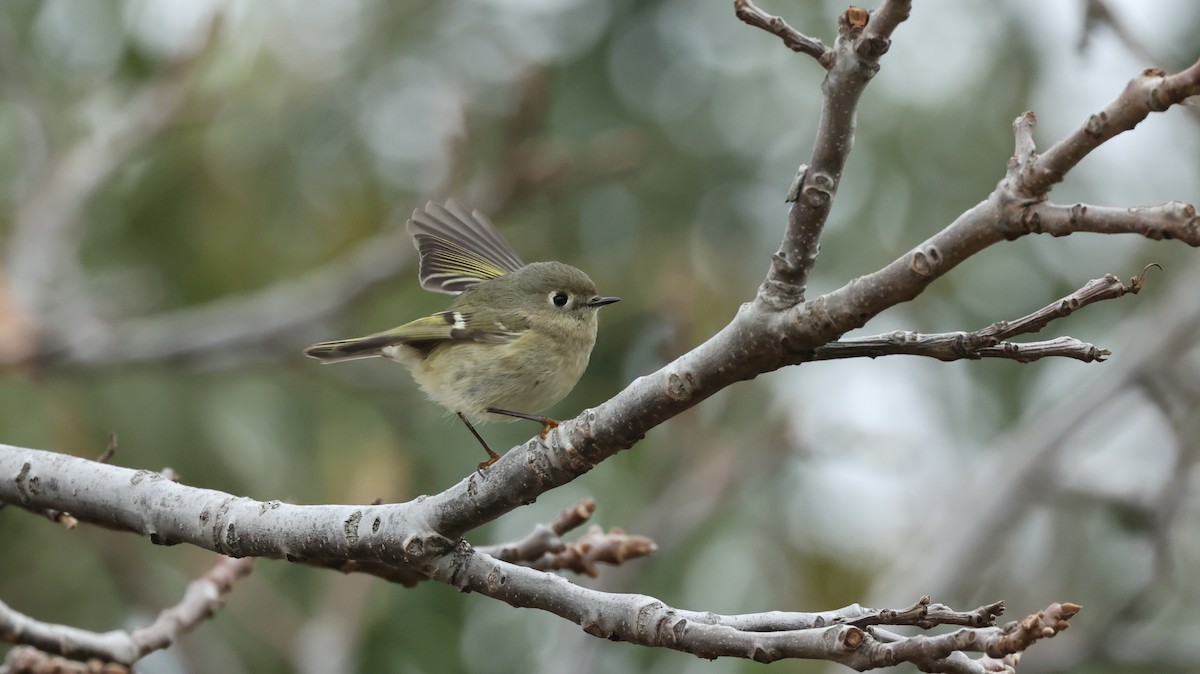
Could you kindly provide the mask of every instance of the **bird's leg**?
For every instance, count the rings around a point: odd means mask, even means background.
[[[503,415],[533,421],[542,424],[543,428],[539,435],[540,439],[545,439],[548,432],[559,425],[559,422],[551,418],[547,417],[489,407],[485,412]]]
[[[488,460],[480,463],[477,470],[482,473],[482,471],[497,461],[501,456],[494,451],[490,447],[464,415],[460,412],[456,414],[463,422],[478,441],[489,456]]]

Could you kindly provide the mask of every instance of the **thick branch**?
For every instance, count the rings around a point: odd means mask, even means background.
[[[329,540],[330,547],[290,551],[281,544],[271,547],[262,539],[212,529],[211,547],[227,553],[306,556],[322,549],[331,559],[376,561],[403,566],[407,557],[394,548],[373,548],[364,544],[371,536],[363,534],[361,522],[378,522],[386,533],[406,532],[415,548],[410,557],[428,553],[427,546],[442,545],[580,475],[600,461],[633,444],[650,429],[731,384],[783,366],[791,356],[818,348],[887,308],[916,296],[933,280],[984,247],[1025,232],[1020,223],[1021,204],[1005,194],[1002,186],[988,200],[967,212],[945,230],[880,271],[855,280],[844,287],[792,311],[779,313],[765,303],[748,303],[727,327],[703,344],[657,372],[641,378],[603,405],[559,426],[543,440],[536,438],[517,448],[482,475],[473,474],[446,491],[424,500],[420,518],[395,506],[367,508],[336,506],[337,517],[324,512],[325,523],[360,522],[350,540]],[[211,497],[209,515],[215,514],[230,497],[217,493]],[[190,525],[203,508],[191,508],[183,519]],[[184,529],[177,527],[172,532],[155,532],[169,540]],[[111,517],[110,511],[101,509],[96,517]],[[315,510],[303,510],[305,522]],[[305,507],[277,504],[284,509]]]
[[[427,523],[436,513],[437,505],[425,497],[407,503],[364,506],[340,505],[304,506],[239,498],[222,492],[179,484],[151,471],[138,471],[65,455],[0,444],[0,502],[37,512],[49,510],[48,504],[65,504],[77,520],[143,535],[158,544],[188,543],[230,556],[280,558],[313,566],[370,574],[411,587],[425,578],[416,564],[425,556],[442,554],[452,543],[430,529]],[[560,514],[549,526],[539,525],[529,536],[515,543],[485,548],[488,553],[539,568],[570,570],[595,576],[597,563],[619,564],[655,551],[653,540],[619,531],[590,531],[573,543],[563,542],[559,536],[585,523],[596,505],[590,499]]]
[[[67,503],[79,519],[144,533],[157,543],[186,542],[231,554],[288,558],[293,561],[346,559],[415,569],[438,580],[493,596],[516,605],[542,608],[579,622],[590,632],[650,645],[664,645],[708,657],[731,655],[769,660],[792,656],[829,659],[862,668],[883,666],[904,659],[936,661],[972,644],[995,642],[960,635],[928,638],[915,647],[907,641],[887,643],[873,639],[857,625],[894,625],[974,624],[998,612],[998,606],[960,615],[942,607],[930,611],[923,603],[902,611],[873,611],[857,607],[808,618],[800,614],[765,614],[724,618],[710,614],[675,611],[650,598],[588,591],[534,569],[511,565],[462,545],[455,546],[419,526],[429,513],[431,498],[390,506],[295,506],[276,502],[262,503],[174,483],[155,473],[130,470],[73,457],[0,445],[0,498],[25,508],[42,508],[48,502]],[[77,657],[93,654],[97,644],[76,639],[72,643],[90,644],[65,653]],[[103,656],[122,662],[139,656],[128,650]],[[142,635],[146,644],[162,643],[157,628]],[[787,624],[811,620],[814,629],[799,631]],[[36,641],[26,629],[20,631],[22,641]],[[560,528],[583,520],[576,516]]]

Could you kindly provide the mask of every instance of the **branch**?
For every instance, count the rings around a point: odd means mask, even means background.
[[[885,0],[882,7],[869,17],[864,9],[850,7],[839,20],[839,36],[834,48],[820,57],[828,72],[822,86],[823,100],[821,115],[813,152],[808,164],[800,167],[787,199],[794,202],[789,212],[786,233],[759,294],[760,299],[776,309],[793,307],[804,300],[807,278],[816,260],[819,239],[837,191],[852,145],[858,101],[870,80],[879,70],[879,59],[889,49],[891,32],[907,17],[911,7],[911,0]]]
[[[669,609],[656,600],[636,595],[613,595],[572,585],[563,578],[487,556],[464,543],[454,544],[422,526],[436,516],[437,503],[429,497],[397,505],[361,506],[300,506],[253,500],[177,484],[156,473],[132,470],[63,455],[0,445],[0,497],[22,507],[36,510],[48,502],[72,502],[72,512],[81,520],[141,533],[160,545],[184,542],[227,554],[283,558],[295,562],[350,560],[413,570],[431,578],[517,605],[542,608],[578,622],[589,632],[650,645],[664,645],[706,657],[733,655],[756,658],[815,657],[859,666],[884,666],[907,647],[912,652],[902,658],[946,658],[945,648],[976,641],[976,637],[936,637],[935,645],[915,649],[904,641],[887,644],[873,640],[859,625],[893,625],[975,624],[999,613],[999,604],[963,614],[921,603],[903,611],[874,611],[857,607],[826,614],[762,614],[724,617]],[[165,614],[151,627],[110,644],[111,633],[101,641],[73,631],[63,654],[72,657],[98,656],[118,662],[134,662],[146,648],[166,642],[162,627],[178,617]],[[26,627],[8,630],[17,639],[46,648],[47,633]],[[200,592],[195,583],[176,611],[188,615],[199,615],[194,599]],[[559,528],[583,522],[583,514],[569,512],[555,521]],[[812,629],[788,627],[766,631],[768,624],[811,622]],[[173,509],[159,507],[164,503],[179,504]]]
[[[897,331],[884,335],[845,339],[818,347],[805,360],[826,360],[857,357],[876,357],[892,355],[914,355],[930,357],[945,361],[985,358],[1004,358],[1026,363],[1048,357],[1067,357],[1085,362],[1102,361],[1111,353],[1068,336],[1045,341],[1020,344],[1006,341],[1013,336],[1038,332],[1055,319],[1065,317],[1092,303],[1138,293],[1143,287],[1146,269],[1126,286],[1112,273],[1090,281],[1077,291],[1028,315],[1013,321],[1000,321],[974,332],[927,334],[904,331]]]
[[[1110,351],[1068,336],[1049,340],[1021,343],[1001,341],[991,345],[974,344],[976,333],[945,333],[927,334],[905,331],[896,331],[887,334],[839,340],[819,347],[797,362],[818,361],[866,357],[871,358],[898,355],[924,356],[947,362],[968,359],[996,358],[1028,363],[1051,357],[1075,359],[1084,362],[1101,362],[1111,355]]]
[[[584,524],[596,510],[595,499],[588,498],[565,510],[550,524],[539,524],[525,537],[512,543],[477,547],[477,551],[500,560],[542,570],[568,570],[594,577],[599,576],[595,565],[600,562],[616,565],[655,552],[657,547],[653,540],[643,536],[626,534],[623,530],[615,528],[606,533],[599,527],[593,526],[575,543],[565,543],[560,536]]]
[[[796,52],[806,54],[812,57],[824,68],[828,69],[833,58],[833,51],[817,39],[807,36],[793,28],[781,18],[762,11],[749,0],[734,0],[735,15],[742,21],[752,26],[759,28],[780,38],[788,48]]]
[[[96,658],[129,666],[152,652],[165,649],[218,611],[234,582],[250,573],[253,565],[253,558],[235,559],[224,557],[203,576],[189,584],[181,601],[173,607],[163,610],[151,625],[130,632],[118,631],[95,633],[68,626],[41,622],[28,617],[0,602],[0,635],[5,641],[30,645],[47,652],[78,660]]]
[[[1068,171],[1103,143],[1119,134],[1132,129],[1152,112],[1161,112],[1191,96],[1200,95],[1200,60],[1175,75],[1168,75],[1163,71],[1155,68],[1147,69],[1130,81],[1121,95],[1101,111],[1093,115],[1078,129],[1066,138],[1056,143],[1040,156],[1020,152],[1015,158],[1022,167],[1015,190],[1030,199],[1042,199],[1054,184],[1062,181]],[[1017,128],[1018,148],[1033,149],[1031,134],[1035,121],[1030,113],[1026,113],[1028,121]]]
[[[418,565],[425,556],[442,554],[452,544],[426,525],[436,514],[436,506],[427,497],[406,503],[364,506],[340,505],[304,506],[239,498],[223,492],[186,486],[151,471],[129,469],[75,457],[0,444],[0,501],[34,512],[44,512],[50,503],[70,503],[70,513],[76,520],[147,536],[155,544],[187,543],[233,557],[269,557],[344,572],[363,572],[411,587],[425,578]],[[618,564],[654,552],[654,541],[619,531],[591,531],[575,543],[565,544],[557,536],[583,524],[595,509],[595,502],[589,499],[559,515],[549,527],[541,525],[518,543],[484,548],[487,552],[546,569],[567,569],[594,575],[596,563]],[[165,503],[180,504],[175,510],[160,507]]]
[[[907,14],[909,2],[889,1],[866,22],[856,9],[844,14],[833,63],[825,80],[825,105],[811,168],[802,172],[784,243],[760,291],[716,336],[653,374],[638,379],[611,400],[514,449],[482,475],[473,473],[442,493],[403,504],[376,506],[300,506],[251,500],[173,484],[152,473],[135,472],[53,454],[0,445],[0,498],[29,509],[67,505],[75,517],[143,533],[158,543],[186,542],[235,555],[280,557],[299,562],[330,564],[349,561],[405,568],[521,606],[537,606],[579,622],[588,633],[664,645],[709,657],[728,654],[761,659],[821,657],[867,669],[906,658],[932,670],[970,667],[954,650],[986,648],[991,657],[1006,657],[1035,639],[1059,632],[1076,607],[1057,605],[1011,629],[986,632],[962,630],[934,637],[895,638],[878,629],[834,624],[801,632],[747,633],[669,608],[647,597],[602,594],[572,585],[567,580],[485,556],[459,540],[463,534],[583,474],[599,462],[636,443],[650,429],[734,383],[772,371],[862,325],[883,310],[919,295],[931,282],[985,247],[1029,233],[1026,216],[1039,180],[1060,155],[1034,156],[1031,115],[1017,121],[1017,155],[994,193],[929,240],[885,267],[809,303],[800,303],[817,242],[852,141],[854,108],[895,27]],[[1180,88],[1165,84],[1172,78],[1160,77],[1163,95]]]
[[[995,543],[1025,521],[1024,515],[1062,490],[1051,478],[1070,439],[1096,422],[1124,410],[1129,392],[1145,381],[1155,381],[1179,370],[1178,355],[1193,347],[1200,324],[1200,303],[1195,302],[1195,289],[1200,283],[1200,268],[1192,268],[1151,305],[1139,306],[1140,311],[1113,340],[1120,343],[1139,343],[1139,350],[1106,366],[1107,375],[1046,406],[1028,409],[1026,417],[1013,425],[1013,431],[997,439],[987,453],[1006,458],[979,480],[967,482],[952,498],[969,499],[975,504],[970,509],[949,509],[930,521],[925,535],[938,539],[941,553],[934,558],[897,564],[874,583],[879,597],[893,596],[896,591],[931,590],[944,595],[971,592],[977,585],[980,571],[995,562]]]
[[[1009,164],[1006,175],[987,199],[962,214],[946,228],[880,270],[858,278],[840,288],[790,312],[784,330],[784,349],[800,351],[807,345],[814,349],[865,323],[884,309],[914,299],[934,280],[989,246],[1040,230],[1030,224],[1038,222],[1028,211],[1038,212],[1039,197],[1031,196],[1039,192],[1043,196],[1052,183],[1039,183],[1037,176],[1047,176],[1045,167],[1056,165],[1066,155],[1081,157],[1097,145],[1078,134],[1055,145],[1050,154],[1035,155],[1031,132],[1037,120],[1028,112],[1014,122],[1016,152]],[[1130,128],[1144,117],[1143,99],[1129,95],[1148,85],[1146,73],[1135,78],[1116,101],[1106,108],[1104,128],[1109,139],[1121,130],[1117,121]],[[1147,210],[1154,219],[1128,231],[1178,233],[1186,243],[1197,239],[1190,231],[1193,206],[1174,203]],[[1165,106],[1170,101],[1183,100],[1186,78],[1200,75],[1200,62],[1178,76],[1155,77],[1154,99]],[[1075,220],[1077,228],[1057,227],[1056,235],[1132,223],[1099,208],[1102,218],[1079,215]],[[1052,207],[1044,211],[1054,221],[1056,213]],[[774,305],[768,298],[763,304]]]
[[[1078,606],[1054,604],[1040,613],[1003,628],[991,627],[965,628],[945,635],[904,637],[888,634],[886,641],[875,636],[873,629],[851,625],[848,616],[855,615],[873,624],[927,624],[936,620],[921,605],[901,611],[863,609],[857,606],[823,614],[772,613],[749,616],[727,616],[676,609],[645,595],[605,593],[578,586],[558,577],[549,577],[527,568],[506,563],[459,544],[453,554],[441,557],[424,569],[432,578],[524,608],[541,608],[576,623],[592,636],[656,647],[666,647],[707,658],[734,656],[766,663],[786,658],[824,659],[843,664],[861,671],[910,661],[928,670],[958,651],[986,652],[992,658],[1021,652],[1039,638],[1051,637],[1066,628],[1068,619],[1078,611]]]
[[[1106,234],[1134,233],[1153,240],[1179,240],[1193,247],[1200,246],[1200,220],[1193,205],[1177,201],[1172,201],[1158,206],[1134,208],[1114,208],[1080,204],[1066,206],[1042,202],[1030,206],[1025,212],[1025,224],[1030,233],[1045,233],[1055,236],[1064,236],[1077,232],[1090,232]]]

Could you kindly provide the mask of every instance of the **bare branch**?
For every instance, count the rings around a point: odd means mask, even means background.
[[[811,360],[825,360],[856,357],[877,357],[891,355],[914,355],[930,357],[945,361],[984,358],[1003,358],[1027,362],[1049,357],[1068,357],[1086,362],[1101,361],[1111,353],[1070,337],[1062,337],[1045,341],[1019,344],[1006,341],[1013,336],[1038,332],[1055,319],[1065,317],[1093,303],[1138,293],[1144,282],[1144,271],[1125,285],[1113,273],[1091,280],[1077,291],[1030,314],[1012,321],[1000,321],[978,331],[932,334],[898,331],[883,335],[845,339],[818,347],[811,354]]]
[[[841,179],[843,170],[853,144],[853,134],[858,101],[867,84],[879,69],[879,58],[889,49],[891,32],[909,14],[911,0],[887,0],[868,22],[866,10],[850,7],[839,20],[839,37],[835,47],[820,57],[828,72],[822,87],[823,101],[820,121],[811,160],[798,172],[797,178],[789,192],[789,199],[794,198],[788,217],[788,226],[781,246],[772,259],[772,266],[759,292],[760,300],[777,309],[792,307],[803,301],[808,275],[816,259],[819,239]]]
[[[1085,362],[1103,361],[1110,355],[1109,351],[1070,337],[1060,337],[1049,340],[1023,343],[1002,341],[987,345],[980,345],[973,336],[977,333],[945,333],[927,334],[905,331],[896,331],[888,334],[839,340],[814,349],[810,358],[802,358],[798,362],[868,357],[873,358],[896,355],[924,356],[947,362],[966,359],[997,358],[1026,363],[1052,357],[1068,358]]]
[[[775,35],[780,38],[789,49],[811,56],[824,68],[828,69],[832,58],[832,51],[819,40],[803,34],[792,27],[781,18],[764,12],[749,0],[734,0],[735,14],[741,21]]]
[[[497,558],[531,568],[546,571],[567,570],[597,578],[599,574],[596,564],[601,563],[616,565],[653,553],[657,550],[657,545],[650,539],[644,536],[627,534],[622,529],[614,528],[606,532],[597,526],[593,526],[578,540],[569,544],[556,539],[557,545],[548,545],[542,550],[518,550],[522,554],[509,557],[505,554],[515,550],[509,549],[501,550]]]
[[[1083,28],[1080,36],[1079,47],[1081,51],[1085,49],[1096,26],[1102,24],[1108,26],[1125,47],[1146,64],[1166,67],[1165,59],[1160,54],[1156,54],[1118,17],[1105,0],[1086,0],[1086,9]],[[1200,122],[1200,110],[1185,106],[1184,110],[1188,113],[1193,122]]]
[[[892,664],[906,642],[883,643],[854,625],[836,624],[839,616],[872,624],[957,624],[980,619],[941,608],[928,612],[922,604],[900,611],[873,611],[856,607],[834,614],[770,614],[768,620],[786,623],[811,619],[814,628],[762,631],[766,624],[760,615],[745,618],[751,631],[730,626],[743,619],[669,609],[650,597],[608,594],[575,586],[560,577],[498,560],[460,543],[456,545],[422,527],[438,504],[427,498],[405,504],[372,506],[295,506],[274,502],[258,502],[176,484],[155,473],[129,470],[88,460],[0,445],[0,476],[11,476],[22,465],[30,478],[19,486],[11,479],[0,480],[0,494],[28,508],[38,508],[43,501],[62,501],[69,495],[80,518],[149,535],[157,543],[188,542],[206,548],[256,556],[281,557],[297,562],[346,559],[415,570],[434,579],[501,599],[515,605],[542,608],[579,622],[588,632],[651,645],[663,645],[708,657],[731,655],[769,660],[792,656],[829,659],[862,668]],[[110,652],[105,644],[73,638],[72,657],[85,656],[102,647],[105,658],[122,663],[135,656],[124,636],[119,642],[124,651]],[[914,655],[933,661],[950,655],[942,651],[976,639],[939,637],[933,645],[911,650]],[[164,642],[159,621],[149,629],[133,633],[135,647],[146,648]],[[165,502],[180,504],[179,513],[153,506]],[[185,598],[178,611],[192,615],[194,604]],[[20,640],[42,644],[22,628]],[[55,480],[39,479],[45,467]],[[999,607],[982,609],[991,616]],[[128,504],[146,504],[138,511]],[[977,643],[988,643],[986,632]],[[163,625],[177,617],[162,617]],[[576,515],[558,519],[577,521]]]
[[[27,644],[47,652],[78,660],[94,658],[130,666],[149,653],[169,647],[181,636],[212,616],[220,607],[235,581],[249,574],[253,564],[253,558],[236,559],[224,557],[203,576],[189,584],[181,601],[173,607],[163,610],[151,625],[130,632],[115,631],[99,634],[68,626],[41,622],[28,617],[0,602],[0,636],[11,643]]]
[[[1130,81],[1121,95],[1101,111],[1093,115],[1078,129],[1066,138],[1056,143],[1041,155],[1024,164],[1015,187],[1016,192],[1028,198],[1037,199],[1044,197],[1053,185],[1062,181],[1066,173],[1097,147],[1119,134],[1132,129],[1152,112],[1161,112],[1191,96],[1200,95],[1200,60],[1175,75],[1167,75],[1164,71],[1153,68],[1144,71]]]
[[[957,651],[985,652],[994,657],[1020,652],[1038,638],[1048,638],[1064,628],[1078,607],[1052,605],[1046,611],[1004,628],[990,627],[964,628],[945,635],[904,637],[889,634],[887,642],[874,636],[874,629],[854,626],[847,621],[829,620],[829,615],[774,613],[768,618],[781,628],[765,629],[764,613],[754,617],[725,616],[674,609],[649,596],[626,594],[609,594],[584,588],[557,577],[546,583],[544,574],[497,560],[460,545],[453,554],[440,557],[424,569],[432,577],[465,590],[487,595],[518,607],[544,609],[578,624],[590,635],[649,646],[666,647],[708,658],[731,656],[766,662],[787,658],[823,659],[841,663],[861,671],[910,661],[931,669]],[[881,625],[894,618],[898,624],[916,624],[925,607],[919,602],[916,608],[899,611],[869,611],[856,606],[842,610],[847,614],[871,614]],[[749,624],[759,629],[738,629],[735,624]],[[792,628],[795,623],[811,627]]]
[[[915,355],[935,358],[947,362],[964,359],[995,358],[1027,363],[1053,357],[1066,358],[1087,362],[1101,362],[1111,355],[1110,351],[1071,337],[1061,337],[1048,340],[1023,343],[999,342],[995,345],[975,347],[968,353],[961,350],[968,333],[944,333],[928,335],[912,332],[898,331],[882,336],[842,340],[816,349],[814,360],[824,360],[863,357],[873,358],[890,355]]]
[[[579,623],[590,634],[673,648],[708,657],[731,655],[768,661],[786,657],[821,657],[864,670],[906,660],[931,671],[982,671],[990,662],[967,658],[957,651],[981,652],[1005,662],[1037,640],[1059,633],[1079,607],[1062,603],[1004,628],[974,627],[936,636],[901,637],[874,626],[878,624],[930,624],[932,611],[919,604],[867,618],[868,625],[828,622],[801,629],[743,630],[724,623],[739,617],[677,611],[649,597],[600,593],[481,553],[460,540],[465,533],[586,472],[597,463],[636,443],[648,430],[732,384],[804,359],[885,309],[919,295],[934,280],[987,246],[1032,232],[1030,212],[1061,177],[1094,147],[1196,87],[1196,75],[1145,73],[1081,131],[1039,156],[1033,143],[1033,115],[1024,116],[1015,124],[1017,154],[995,192],[933,237],[885,267],[811,302],[803,303],[806,280],[816,256],[817,243],[849,153],[858,98],[876,69],[893,30],[908,14],[910,2],[888,0],[872,17],[856,7],[844,12],[824,86],[824,109],[812,160],[799,177],[787,232],[758,296],[713,338],[653,374],[638,379],[608,402],[515,449],[482,475],[473,473],[446,491],[405,504],[369,506],[299,506],[250,500],[174,484],[153,473],[129,470],[0,444],[0,497],[31,511],[67,505],[78,519],[141,533],[157,543],[186,542],[235,555],[278,557],[309,564],[419,574],[519,606],[542,608]],[[1082,305],[1058,303],[1012,323],[998,323],[979,332],[974,350],[980,357],[1012,348],[1035,354],[1067,355],[1096,347],[1051,341],[1015,346],[1003,342],[1008,336],[1035,331]],[[1098,287],[1078,290],[1076,301],[1088,303],[1138,291],[1141,277],[1127,287],[1106,277]],[[1063,233],[1095,227],[1119,227],[1116,214],[1089,220],[1084,214],[1055,227]],[[551,526],[527,547],[549,553],[559,535]],[[963,620],[989,620],[1001,607],[990,605]],[[1054,224],[1062,214],[1048,207],[1044,216]],[[813,614],[785,614],[783,620],[798,620]],[[575,517],[562,525],[579,526],[586,517]]]
[[[1033,233],[1046,233],[1055,236],[1064,236],[1077,232],[1092,232],[1106,234],[1134,233],[1155,240],[1179,240],[1193,247],[1200,246],[1200,221],[1194,205],[1177,201],[1172,201],[1161,205],[1150,207],[1116,208],[1079,204],[1068,206],[1042,202],[1031,205],[1026,211],[1025,220],[1028,230]]]
[[[1035,155],[1032,140],[1034,116],[1028,112],[1014,122],[1017,150],[1006,175],[989,198],[966,211],[945,229],[878,271],[859,277],[841,288],[796,309],[785,323],[785,348],[796,351],[818,347],[863,324],[888,307],[916,298],[931,282],[981,250],[1003,240],[1018,238],[1033,231],[1025,214],[1058,179],[1048,181],[1048,167],[1056,166],[1065,171],[1100,143],[1141,120],[1151,111],[1150,100],[1158,111],[1182,99],[1192,89],[1200,90],[1200,62],[1178,75],[1143,74],[1133,80],[1122,94],[1080,131],[1056,145],[1044,155]],[[1163,213],[1174,212],[1174,218],[1186,218],[1191,206],[1171,206],[1162,208]],[[1079,218],[1080,231],[1100,226],[1095,219]],[[1185,233],[1192,225],[1180,224],[1167,231]],[[775,304],[764,302],[766,309]]]
[[[596,506],[596,500],[590,497],[581,501],[571,508],[562,511],[551,524],[539,524],[528,534],[518,541],[475,548],[480,552],[511,563],[534,562],[546,555],[561,552],[567,545],[558,537],[586,523],[594,513]]]

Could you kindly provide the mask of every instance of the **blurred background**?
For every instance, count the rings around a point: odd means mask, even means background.
[[[405,218],[424,201],[451,197],[489,214],[526,261],[559,259],[586,269],[602,291],[625,299],[605,311],[593,362],[579,387],[550,413],[567,419],[706,339],[752,297],[781,238],[787,185],[812,148],[822,70],[765,33],[739,23],[728,1],[535,0],[440,3],[374,0],[6,1],[0,5],[0,396],[0,442],[94,457],[118,434],[117,465],[176,470],[187,484],[296,503],[399,501],[445,489],[474,468],[482,452],[458,422],[424,399],[400,366],[378,361],[322,367],[299,353],[310,342],[371,333],[443,308],[449,298],[420,291]],[[1200,251],[1130,236],[1029,237],[989,249],[858,332],[972,330],[1034,311],[1108,271],[1127,278],[1156,261],[1143,294],[1095,306],[1054,324],[1038,338],[1069,334],[1114,351],[1107,363],[940,362],[906,357],[808,364],[737,385],[650,433],[638,446],[469,537],[477,545],[514,539],[587,495],[599,499],[595,522],[655,538],[657,554],[578,582],[607,590],[650,594],[674,606],[727,613],[909,605],[923,594],[963,609],[1004,598],[1014,620],[1058,600],[1085,605],[1069,631],[1027,654],[1021,672],[1193,672],[1200,668],[1200,595],[1198,354]],[[861,105],[856,142],[824,239],[809,296],[830,290],[899,256],[990,193],[1012,152],[1011,120],[1034,109],[1042,148],[1072,131],[1149,65],[1176,71],[1197,59],[1200,7],[1186,0],[1110,0],[1115,26],[1090,2],[921,0],[900,29]],[[395,671],[745,672],[762,666],[595,640],[565,621],[431,583],[410,588],[263,559],[216,618],[138,667],[143,673]],[[0,599],[37,618],[100,631],[145,625],[215,560],[213,553],[83,526],[73,532],[12,507],[0,511]],[[1194,109],[1174,108],[1103,146],[1051,193],[1053,202],[1135,206],[1200,199],[1200,123]],[[762,7],[830,44],[843,2],[762,2]],[[495,448],[522,442],[533,429],[508,424],[483,428]],[[782,662],[773,672],[844,671],[824,663]]]

